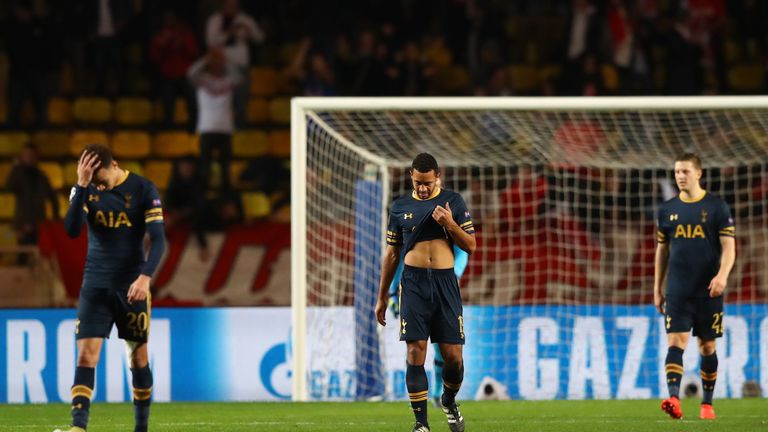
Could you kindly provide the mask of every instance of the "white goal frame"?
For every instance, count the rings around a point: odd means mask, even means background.
[[[307,287],[306,260],[307,248],[306,197],[307,111],[403,111],[430,110],[453,111],[491,110],[562,111],[574,110],[587,111],[625,111],[668,110],[672,111],[742,109],[768,109],[768,96],[707,96],[663,97],[418,97],[414,98],[398,97],[375,98],[369,97],[341,97],[337,98],[305,97],[292,98],[291,105],[291,225],[292,371],[292,397],[294,401],[307,401],[306,334]],[[340,136],[335,136],[343,143],[367,158],[380,161],[383,167],[387,161],[363,148],[358,148],[352,143]]]

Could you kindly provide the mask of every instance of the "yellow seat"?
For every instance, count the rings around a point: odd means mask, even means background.
[[[40,170],[45,174],[52,188],[55,190],[61,189],[64,185],[64,176],[62,168],[60,164],[56,162],[42,162],[38,164]]]
[[[434,93],[441,95],[452,95],[469,93],[470,87],[470,79],[468,71],[464,67],[458,66],[445,66],[438,70],[433,80],[434,89]]]
[[[154,137],[152,144],[152,154],[156,156],[171,158],[186,156],[191,154],[195,154],[194,141],[192,137],[187,132],[179,131],[158,132]]]
[[[268,122],[270,116],[269,105],[266,99],[260,98],[251,98],[249,101],[247,106],[246,119],[249,124],[260,124]]]
[[[106,133],[99,130],[81,130],[73,133],[70,138],[69,151],[70,155],[79,157],[84,147],[90,144],[97,144],[108,145],[109,141]]]
[[[54,97],[49,100],[47,110],[48,122],[53,125],[62,126],[70,125],[73,117],[73,110],[72,103],[67,99],[59,97]]]
[[[138,175],[143,176],[144,171],[141,162],[133,160],[124,160],[122,161],[118,161],[118,163],[121,168]]]
[[[613,93],[618,92],[620,84],[620,79],[618,73],[614,65],[609,64],[601,64],[601,72],[604,84],[606,90]]]
[[[118,131],[113,134],[111,142],[112,151],[116,158],[146,158],[150,153],[150,137],[146,132],[138,131]]]
[[[530,93],[537,92],[539,89],[541,74],[537,67],[528,65],[512,65],[507,69],[512,87],[515,93]]]
[[[236,131],[233,138],[233,154],[235,157],[246,158],[251,158],[261,156],[269,153],[270,148],[267,134],[261,131],[255,130]]]
[[[271,131],[268,135],[269,146],[271,154],[281,158],[290,157],[291,151],[291,138],[289,130],[279,130],[275,131]]]
[[[7,180],[13,167],[12,162],[0,162],[0,189],[3,189],[7,187]]]
[[[240,182],[239,179],[241,174],[247,167],[247,162],[241,160],[239,161],[235,161],[230,164],[230,173],[229,171],[230,184],[234,185],[238,187]]]
[[[172,173],[173,166],[171,162],[167,161],[148,161],[144,168],[144,175],[151,181],[152,181],[159,190],[166,190],[168,186]]]
[[[279,86],[279,75],[277,71],[272,68],[266,67],[254,67],[249,70],[250,80],[250,94],[258,96],[270,96],[276,94]]]
[[[115,107],[115,119],[118,124],[132,126],[149,124],[152,119],[153,109],[151,101],[145,98],[121,98],[117,100]]]
[[[17,245],[17,240],[16,231],[12,224],[6,223],[2,223],[0,226],[0,246],[8,247]],[[10,255],[5,258],[10,258],[13,260],[12,265],[16,265],[16,257]],[[1,264],[7,264],[3,261],[0,261]]]
[[[755,92],[759,92],[763,90],[764,78],[764,68],[759,64],[738,64],[729,68],[727,74],[727,79],[730,89],[739,92],[746,92],[750,93]]]
[[[64,164],[63,174],[65,183],[68,186],[72,186],[76,184],[78,179],[77,172],[77,165],[78,165],[76,161],[71,161]]]
[[[112,103],[106,98],[95,97],[93,98],[79,98],[74,101],[74,117],[77,122],[88,123],[101,124],[109,122],[112,118]]]
[[[243,192],[242,199],[245,219],[248,220],[263,218],[269,215],[271,211],[269,197],[262,192]]]
[[[24,132],[2,132],[0,135],[0,157],[4,156],[9,157],[14,157],[18,156],[25,145],[30,142],[30,135]]]
[[[185,99],[181,98],[177,98],[175,101],[175,105],[174,118],[173,120],[175,124],[185,124],[189,122],[190,117],[189,112],[189,108]]]
[[[290,98],[279,97],[272,99],[269,103],[269,117],[271,121],[282,125],[286,125],[290,124]]]
[[[11,220],[15,213],[15,196],[10,193],[0,193],[0,220]]]
[[[70,135],[68,132],[58,131],[42,131],[34,133],[32,141],[37,145],[40,156],[44,158],[61,158],[69,155]]]

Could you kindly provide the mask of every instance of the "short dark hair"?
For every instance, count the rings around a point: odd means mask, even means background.
[[[702,170],[701,160],[697,154],[690,152],[686,152],[679,156],[674,162],[683,162],[687,161],[692,163],[697,170]]]
[[[415,158],[412,163],[412,168],[420,172],[425,173],[434,170],[436,174],[439,173],[439,168],[438,164],[436,160],[431,154],[427,153],[420,153]]]
[[[111,164],[114,159],[110,148],[103,144],[89,144],[84,148],[82,153],[95,153],[97,156],[100,162],[99,168],[108,168]]]

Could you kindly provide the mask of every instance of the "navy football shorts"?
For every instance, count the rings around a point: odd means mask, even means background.
[[[667,333],[688,332],[693,330],[693,335],[705,340],[712,340],[723,336],[723,312],[724,308],[723,295],[715,298],[705,297],[667,297],[665,308],[665,327]]]
[[[143,301],[135,301],[129,304],[127,300],[128,284],[117,289],[109,288],[103,288],[83,287],[80,292],[76,326],[76,339],[109,337],[113,324],[117,326],[119,337],[124,340],[141,343],[147,343],[150,324],[151,300],[149,296]]]
[[[399,288],[400,314],[400,341],[407,341],[427,340],[429,337],[433,343],[464,344],[465,340],[463,324],[463,311],[458,283],[453,269],[437,269],[419,268],[405,265],[403,270]]]

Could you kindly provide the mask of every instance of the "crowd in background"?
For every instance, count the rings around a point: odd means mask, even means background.
[[[177,98],[185,100],[190,114],[187,127],[200,135],[200,155],[178,159],[166,198],[169,225],[185,218],[199,229],[200,245],[206,244],[202,231],[241,220],[242,207],[237,194],[232,192],[228,174],[220,175],[216,193],[211,196],[211,161],[216,159],[223,174],[229,172],[233,131],[245,127],[252,66],[275,68],[286,85],[280,89],[283,95],[417,96],[424,95],[609,95],[649,94],[686,95],[765,92],[768,62],[768,2],[752,0],[477,0],[262,1],[248,0],[95,0],[68,2],[45,0],[13,0],[1,4],[0,86],[6,109],[5,128],[35,130],[46,128],[46,103],[52,96],[142,96],[161,101],[164,116],[150,128],[172,128]],[[287,205],[288,172],[279,161],[267,156],[250,162],[241,179],[255,188],[282,191],[282,203]],[[21,122],[23,104],[31,103],[35,113],[31,124]],[[39,188],[41,199],[49,193],[43,185]]]

